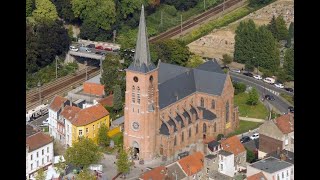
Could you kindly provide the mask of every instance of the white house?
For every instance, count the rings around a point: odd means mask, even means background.
[[[60,96],[55,96],[51,103],[50,104],[48,108],[49,120],[49,134],[55,138],[57,138],[58,134],[57,129],[57,121],[59,118],[59,116],[64,106],[68,104],[69,103],[68,99],[65,98]]]
[[[257,162],[250,164],[252,165],[247,166],[247,177],[251,176],[260,172],[264,174],[267,179],[276,180],[293,180],[294,178],[294,165],[285,161],[272,157],[268,157]]]
[[[224,174],[228,176],[233,177],[235,172],[234,159],[234,154],[224,150],[220,150],[218,153],[218,161],[219,159],[218,168],[218,172]]]
[[[81,109],[77,107],[73,106],[69,106],[67,105],[62,111],[60,115],[60,118],[64,118],[63,119],[64,124],[65,142],[62,143],[66,144],[69,148],[69,146],[72,146],[72,126],[71,122],[72,120],[75,116]]]
[[[53,138],[48,135],[45,134],[41,131],[33,129],[30,125],[27,125],[26,130],[26,178],[28,179],[33,178],[35,174],[39,169],[43,167],[46,169],[52,164],[53,154],[54,156],[53,147]]]

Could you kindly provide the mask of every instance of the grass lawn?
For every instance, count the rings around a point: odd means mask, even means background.
[[[292,96],[282,93],[280,93],[280,96],[287,100],[287,101],[293,105],[294,105],[294,101],[292,97]]]
[[[267,119],[268,115],[268,109],[259,101],[257,105],[253,106],[247,105],[246,102],[248,98],[248,94],[246,93],[241,93],[237,95],[235,95],[234,100],[235,106],[236,104],[239,108],[239,116],[244,117],[254,118],[263,119]]]
[[[229,134],[228,137],[235,135],[241,134],[245,132],[249,132],[247,131],[255,129],[258,127],[263,123],[258,122],[244,121],[240,120],[239,125],[239,126],[234,132]]]

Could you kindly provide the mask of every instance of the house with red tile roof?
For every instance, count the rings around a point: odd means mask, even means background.
[[[76,115],[81,109],[75,106],[71,106],[67,105],[62,111],[60,115],[60,117],[58,121],[58,129],[59,137],[63,137],[60,140],[62,143],[68,145],[66,146],[70,146],[72,143],[72,125],[70,122]]]
[[[246,150],[243,145],[240,141],[240,140],[236,135],[234,136],[233,136],[223,140],[220,141],[223,150],[227,151],[234,154],[234,164],[236,168],[236,170],[241,171],[242,169],[246,169]]]
[[[46,134],[41,131],[34,129],[29,125],[27,125],[26,128],[26,179],[33,178],[38,170],[43,167],[46,169],[52,164],[52,160],[54,155],[53,148],[53,138]]]
[[[255,174],[254,174],[248,177],[247,176],[247,180],[267,180],[267,179],[263,173],[264,172],[260,172]]]
[[[265,157],[268,153],[269,153],[285,149],[289,151],[294,152],[294,116],[292,113],[288,113],[277,118],[266,122],[262,124],[259,128],[259,146],[258,157],[261,158]]]

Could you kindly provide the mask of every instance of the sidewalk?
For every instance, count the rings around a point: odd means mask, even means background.
[[[244,117],[239,117],[239,119],[245,121],[258,122],[265,122],[265,120],[263,119],[252,118]]]

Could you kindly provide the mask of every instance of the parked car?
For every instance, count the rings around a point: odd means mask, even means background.
[[[90,52],[88,53],[92,52],[88,47],[86,50],[86,52]]]
[[[91,48],[95,48],[95,44],[90,44],[85,47]]]
[[[290,106],[289,105],[288,110],[289,112],[294,113],[294,107]]]
[[[272,95],[267,95],[269,94],[265,95],[265,99],[272,101],[276,100],[275,99]]]
[[[252,140],[260,138],[259,137],[259,133],[254,133],[254,134],[250,136],[251,141]]]
[[[108,47],[107,47],[103,49],[107,51],[112,51],[112,48]]]
[[[259,75],[254,75],[253,77],[258,80],[262,80],[262,77]]]
[[[280,83],[275,83],[274,85],[278,88],[279,88],[283,89],[284,87],[284,85]]]
[[[75,52],[79,50],[78,48],[74,46],[70,46],[69,48],[71,51],[75,51]]]
[[[99,46],[95,47],[95,49],[97,49],[104,50],[103,46]]]
[[[250,141],[251,140],[249,136],[243,136],[240,140],[241,143],[245,143]]]
[[[249,72],[244,72],[243,75],[251,77],[253,77],[253,74]]]
[[[294,92],[294,89],[292,88],[283,88],[287,91],[290,92]]]
[[[275,79],[268,77],[264,79],[263,80],[263,81],[270,84],[274,84],[275,83]]]
[[[103,55],[107,54],[104,52],[98,51],[96,52],[94,53],[96,54],[105,56]]]
[[[230,69],[231,71],[236,73],[240,73],[242,72],[238,69]]]

